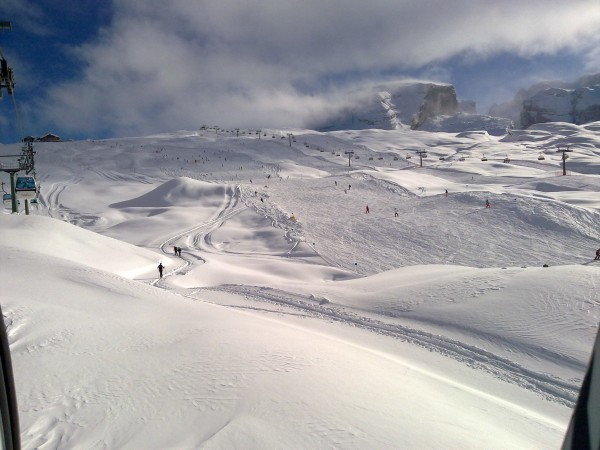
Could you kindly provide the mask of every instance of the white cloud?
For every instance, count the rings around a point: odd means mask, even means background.
[[[267,1],[231,0],[175,0],[167,2],[159,0],[114,0],[114,20],[98,40],[80,48],[80,55],[85,65],[81,78],[52,88],[44,112],[63,128],[81,131],[115,130],[119,134],[190,128],[206,122],[226,125],[301,125],[307,113],[324,107],[323,78],[334,79],[348,71],[362,78],[377,79],[383,71],[418,69],[429,64],[439,73],[448,73],[442,64],[450,58],[470,53],[482,58],[502,52],[513,52],[525,56],[577,49],[600,30],[600,8],[597,1],[532,0],[526,3],[509,0],[504,2],[457,0],[451,2],[438,0],[373,1],[337,0]]]

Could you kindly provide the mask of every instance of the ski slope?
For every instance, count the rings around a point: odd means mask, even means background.
[[[540,125],[499,138],[483,132],[451,133],[369,130],[322,133],[306,130],[229,131],[206,129],[135,138],[36,144],[36,170],[42,193],[30,215],[0,214],[3,303],[14,365],[24,448],[556,448],[560,446],[586,367],[600,318],[600,263],[591,261],[600,243],[600,136],[598,123],[581,126],[557,123]],[[563,176],[558,146],[571,145],[567,176]],[[158,261],[167,267],[163,279],[156,278]],[[421,168],[417,150],[428,151]],[[173,246],[182,247],[182,257],[174,256]],[[2,145],[3,154],[16,150]]]

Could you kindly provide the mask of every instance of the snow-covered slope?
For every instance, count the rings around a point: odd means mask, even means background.
[[[396,130],[350,130],[326,133],[307,130],[271,130],[235,132],[207,130],[116,140],[36,144],[36,167],[42,195],[31,216],[0,214],[2,304],[11,342],[24,448],[499,448],[547,449],[560,446],[600,319],[600,264],[591,260],[600,243],[600,124],[548,123],[498,138],[482,130],[455,134]],[[563,176],[557,146],[571,145],[567,176]],[[157,262],[166,265],[164,277],[158,280]],[[416,150],[428,150],[421,166]],[[182,248],[182,257],[174,256],[173,246]]]

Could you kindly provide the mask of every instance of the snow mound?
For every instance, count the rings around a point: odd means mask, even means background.
[[[3,215],[0,224],[0,246],[4,248],[14,248],[24,252],[61,258],[74,263],[105,271],[128,278],[132,278],[143,275],[155,275],[157,262],[161,259],[161,255],[152,251],[115,239],[92,232],[65,222],[41,216],[14,216]],[[170,259],[162,257],[163,264],[168,265]],[[127,255],[127,258],[119,258],[114,255]]]
[[[180,177],[168,181],[149,192],[139,197],[126,201],[112,204],[111,207],[116,208],[149,207],[160,207],[183,206],[208,202],[216,206],[221,199],[226,195],[227,185],[210,183],[196,180],[185,177]]]

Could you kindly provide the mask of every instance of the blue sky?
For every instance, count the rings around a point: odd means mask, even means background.
[[[517,90],[547,79],[573,80],[584,74],[600,72],[600,3],[596,0],[536,0],[522,1],[460,0],[287,0],[77,0],[3,0],[0,20],[11,20],[14,29],[0,31],[0,47],[16,75],[15,97],[22,127],[18,126],[12,100],[6,96],[0,102],[0,143],[19,141],[21,134],[40,135],[50,131],[74,139],[141,135],[183,129],[196,129],[205,123],[227,127],[299,127],[328,110],[344,96],[344,91],[361,84],[409,77],[454,83],[460,98],[477,101],[479,113],[486,113],[492,103],[510,100]]]

